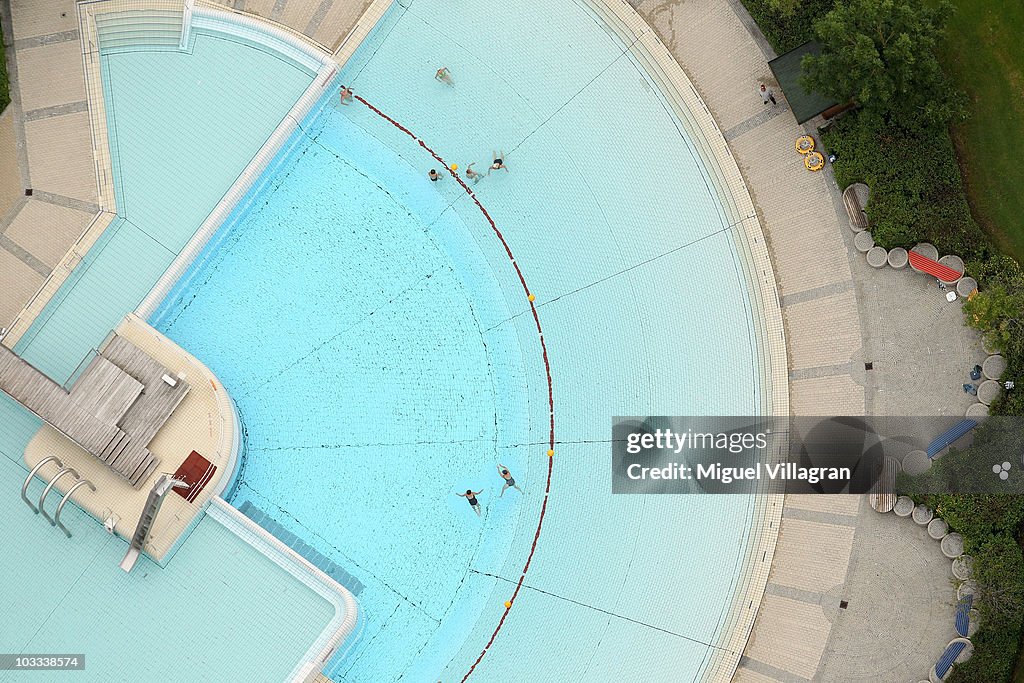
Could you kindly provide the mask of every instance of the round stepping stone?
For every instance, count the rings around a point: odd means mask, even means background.
[[[878,246],[873,246],[867,253],[867,260],[868,264],[875,268],[880,268],[886,265],[888,261],[888,253],[886,249]]]
[[[887,258],[888,264],[895,269],[901,269],[906,267],[909,259],[907,250],[901,247],[897,247],[889,251]]]
[[[914,522],[921,526],[927,526],[934,517],[934,512],[924,504],[921,504],[916,506],[912,514],[912,518]]]
[[[907,496],[900,496],[897,500],[892,511],[899,517],[907,517],[911,515],[915,506],[913,500]]]
[[[960,534],[954,532],[946,535],[942,540],[940,544],[941,550],[946,557],[953,559],[958,557],[963,554],[964,547],[963,538]]]
[[[1003,356],[998,354],[988,356],[982,366],[984,376],[990,380],[998,380],[1005,371],[1007,367],[1007,362]]]
[[[947,535],[949,528],[947,523],[943,520],[939,518],[934,518],[928,523],[927,530],[930,537],[936,540],[940,540]]]
[[[952,572],[955,577],[961,581],[965,581],[971,578],[973,566],[973,560],[972,556],[962,555],[953,560],[952,567]]]
[[[911,249],[911,250],[933,260],[938,260],[938,251],[936,247],[929,243],[920,243]],[[912,265],[910,266],[917,272],[923,272]]]
[[[978,400],[985,405],[989,405],[999,396],[1001,389],[1000,383],[994,380],[989,379],[981,383],[981,384],[978,388]]]
[[[939,263],[955,271],[960,274],[955,279],[942,281],[949,284],[958,282],[963,276],[964,270],[964,262],[959,256],[953,255],[946,255],[937,260]]]
[[[977,289],[977,281],[973,278],[968,276],[962,278],[957,284],[956,289],[957,293],[962,297],[966,298],[970,296],[972,292]]]
[[[854,245],[857,250],[862,253],[866,253],[874,247],[874,239],[869,231],[865,230],[856,234],[854,238]]]
[[[902,463],[903,469],[908,475],[915,476],[922,474],[928,470],[932,464],[925,451],[919,450],[908,452],[903,458]]]
[[[973,580],[967,580],[960,585],[957,589],[957,598],[958,600],[962,599],[968,595],[976,595],[977,591],[977,587]]]
[[[979,402],[975,402],[970,405],[965,412],[965,416],[977,420],[988,416],[989,412],[989,408],[986,404]]]

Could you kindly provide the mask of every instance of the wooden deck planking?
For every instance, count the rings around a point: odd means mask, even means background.
[[[115,335],[99,355],[91,363],[69,392],[7,348],[0,345],[0,390],[9,395],[71,440],[78,444],[136,487],[145,482],[157,468],[159,460],[146,448],[191,388],[184,380],[178,380],[173,388],[161,379],[169,371],[127,340]]]
[[[72,388],[70,394],[73,400],[85,409],[90,410],[103,422],[117,424],[143,391],[143,384],[103,357],[97,355]]]
[[[91,452],[98,452],[121,431],[115,424],[105,423],[76,404],[62,387],[5,347],[0,347],[0,389],[22,404],[41,419]]]
[[[122,337],[115,335],[101,352],[103,356],[139,381],[146,388],[142,398],[133,404],[118,423],[119,427],[144,446],[150,442],[189,391],[189,384],[183,380],[178,380],[176,387],[171,387],[162,380],[163,375],[168,374],[169,370]]]

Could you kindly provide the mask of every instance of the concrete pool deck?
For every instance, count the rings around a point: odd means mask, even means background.
[[[233,407],[227,393],[210,371],[192,356],[136,317],[129,315],[115,331],[170,370],[172,374],[184,373],[191,389],[149,445],[149,450],[160,459],[159,471],[173,473],[194,449],[218,468],[194,502],[177,495],[167,495],[144,548],[145,552],[159,562],[164,562],[177,541],[213,497],[221,491],[234,470],[238,435]],[[136,489],[99,460],[49,426],[43,426],[26,448],[24,455],[25,465],[30,469],[46,456],[55,455],[67,466],[71,466],[97,487],[95,493],[80,489],[74,501],[98,520],[117,519],[115,533],[129,541],[142,513],[155,476]],[[55,486],[62,495],[75,482],[64,477]],[[56,466],[51,464],[41,471],[41,475],[52,476]]]

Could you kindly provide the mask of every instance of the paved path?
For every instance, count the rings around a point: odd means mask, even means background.
[[[928,537],[926,529],[905,518],[874,512],[862,496],[856,520],[857,529],[849,571],[842,594],[834,596],[849,601],[846,609],[839,609],[834,599],[822,607],[833,623],[832,635],[821,662],[818,680],[850,683],[907,682],[924,680],[948,642],[957,636],[953,628],[956,599],[950,561],[941,552],[938,542]]]
[[[374,0],[210,0],[212,4],[254,15],[278,23],[304,35],[322,46],[331,53],[336,53]]]
[[[852,236],[831,172],[807,173],[793,147],[796,138],[815,129],[797,125],[777,87],[778,106],[765,106],[756,91],[758,81],[772,82],[767,61],[775,56],[738,0],[640,0],[634,3],[678,60],[713,113],[745,177],[771,249],[787,331],[791,408],[793,415],[961,415],[971,400],[960,389],[970,367],[984,358],[977,335],[963,326],[959,303],[948,304],[930,279],[909,271],[873,270],[852,247]],[[926,679],[929,663],[949,640],[945,629],[918,628],[912,644],[901,630],[938,610],[952,621],[952,606],[933,592],[949,586],[938,570],[923,572],[924,587],[905,585],[920,555],[938,548],[924,548],[890,528],[896,518],[869,512],[859,496],[789,496],[786,500],[774,561],[762,605],[734,680],[740,682],[841,680],[847,666],[868,676],[852,680],[898,681]],[[872,622],[839,609],[840,600],[850,598],[860,616],[874,609],[900,616]],[[870,649],[904,661],[883,663],[865,653]]]

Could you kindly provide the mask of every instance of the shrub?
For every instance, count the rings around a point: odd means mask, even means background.
[[[813,39],[813,23],[828,13],[835,4],[835,0],[801,0],[795,3],[780,3],[776,0],[742,0],[745,7],[777,54],[783,54]]]
[[[838,156],[833,166],[838,185],[843,188],[855,182],[865,182],[871,189],[871,197],[866,208],[875,242],[886,248],[909,247],[920,241],[932,242],[943,253],[955,253],[968,260],[986,260],[992,251],[989,240],[971,216],[953,146],[947,132],[943,128],[931,127],[911,132],[885,122],[879,117],[858,112],[842,117],[822,136],[825,148]]]

